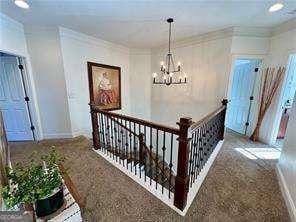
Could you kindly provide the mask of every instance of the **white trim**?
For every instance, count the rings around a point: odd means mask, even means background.
[[[24,67],[24,78],[25,82],[24,83],[27,89],[27,92],[30,99],[29,104],[30,109],[32,118],[32,124],[33,124],[35,128],[35,132],[36,140],[42,140],[43,138],[43,134],[41,121],[39,107],[37,100],[37,96],[35,88],[35,82],[33,78],[33,75],[30,61],[29,57],[19,57],[21,60],[21,62]]]
[[[168,198],[168,193],[169,195],[168,189],[164,188],[164,193],[161,192],[161,187],[155,189],[156,183],[153,179],[152,181],[152,185],[150,185],[150,178],[147,177],[146,182],[144,178],[144,174],[142,171],[142,176],[141,178],[138,176],[141,169],[136,164],[136,171],[134,167],[128,166],[128,170],[126,166],[127,162],[128,161],[124,160],[125,167],[121,164],[115,162],[112,157],[108,156],[102,151],[93,149],[94,151],[110,163],[128,176],[136,182],[146,189],[152,194],[168,206],[182,216],[185,216],[195,197],[204,180],[212,165],[223,144],[224,140],[223,140],[218,143],[213,152],[207,161],[205,165],[193,184],[193,185],[189,191],[187,200],[187,204],[183,211],[174,206],[174,195],[172,192],[170,198]],[[135,172],[137,174],[135,177]]]
[[[90,139],[92,138],[92,131],[90,130],[79,130],[81,131],[76,131],[72,132],[72,137],[75,137],[83,135],[84,136]]]
[[[288,79],[290,72],[290,68],[292,61],[292,57],[296,52],[294,51],[295,52],[288,55],[288,60],[285,67],[287,67],[285,71],[283,79],[279,86],[279,94],[276,106],[275,107],[276,110],[273,123],[272,122],[272,126],[270,129],[270,136],[266,142],[269,144],[274,145],[276,144],[277,136],[279,131],[281,119],[283,111],[282,107],[283,107],[285,101],[283,101],[284,99],[285,91],[288,83]]]
[[[73,137],[72,133],[43,133],[43,139],[52,139],[67,138],[73,138]]]
[[[211,32],[209,32],[204,34],[192,36],[187,38],[175,41],[172,44],[172,49],[175,49],[190,46],[212,41],[219,39],[231,38],[233,35],[233,28],[231,27],[232,28],[228,28]],[[167,45],[166,44],[162,44],[162,45],[152,48],[152,53],[158,53],[163,51],[167,49]]]
[[[107,48],[111,48],[119,51],[125,53],[129,54],[130,50],[130,49],[124,46],[117,44],[109,42],[105,40],[94,37],[81,33],[73,31],[73,30],[62,27],[59,27],[60,38],[61,37],[72,38],[72,39],[83,42],[89,44],[93,46],[95,45],[101,47]]]
[[[265,27],[253,27],[247,26],[243,27],[239,26],[235,26],[234,28],[233,26],[233,36],[241,36],[258,37],[270,37],[272,36],[272,32],[271,28]]]
[[[289,20],[284,22],[277,26],[272,29],[272,36],[280,35],[281,34],[285,32],[292,31],[290,30],[296,29],[296,18],[293,18]]]
[[[230,73],[228,76],[228,80],[227,93],[226,95],[229,102],[230,100],[234,74],[235,65],[235,61],[239,59],[257,60],[260,61],[260,67],[261,69],[264,65],[264,60],[266,55],[262,54],[257,55],[251,54],[253,55],[243,54],[232,54],[231,63]],[[248,130],[247,129],[247,134],[249,137],[255,127],[256,123],[253,121],[256,121],[259,111],[259,100],[254,99],[252,105],[250,112],[250,118],[253,118],[248,121],[252,121],[254,124],[250,124],[250,126]],[[253,93],[254,98],[256,98],[260,96],[260,92],[261,78],[262,72],[259,71],[257,76],[255,80],[254,91],[254,95]]]
[[[23,32],[23,24],[14,20],[6,15],[2,13],[0,13],[0,19],[1,25],[3,25],[10,29],[13,29]]]
[[[130,48],[130,55],[151,55],[151,49],[144,49],[134,48]]]
[[[21,62],[21,63],[24,67],[24,80],[23,84],[25,85],[27,92],[28,96],[30,99],[29,103],[31,118],[32,116],[32,122],[30,122],[34,125],[35,129],[35,136],[37,141],[43,139],[43,134],[41,121],[38,103],[35,88],[35,84],[32,73],[32,69],[30,61],[29,56],[25,57],[25,56],[18,55],[8,52],[4,51],[0,49],[0,52],[6,53],[6,54],[15,56],[16,58],[20,58]]]
[[[288,209],[289,214],[292,222],[296,222],[296,207],[294,203],[291,195],[288,188],[284,177],[280,167],[278,163],[276,166],[276,170],[279,182],[280,188],[282,192],[283,196],[285,200],[286,205]]]
[[[218,154],[224,142],[224,140],[220,141],[219,141],[214,150],[207,161],[205,165],[197,177],[191,189],[189,189],[187,204],[184,210],[185,211],[187,212],[200,188],[208,173]]]

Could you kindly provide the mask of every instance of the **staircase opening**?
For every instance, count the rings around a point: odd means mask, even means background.
[[[224,136],[224,126],[227,101],[223,100],[222,106],[218,108],[204,118],[197,122],[193,122],[191,118],[181,118],[178,122],[178,127],[171,127],[116,113],[102,110],[94,105],[90,104],[93,133],[93,143],[94,149],[97,153],[130,177],[184,217],[207,173],[221,147]]]

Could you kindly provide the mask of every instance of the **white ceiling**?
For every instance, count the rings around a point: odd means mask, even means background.
[[[272,27],[281,23],[294,17],[290,12],[296,9],[296,0],[285,1],[281,0],[285,5],[283,10],[273,13],[268,12],[268,8],[277,1],[255,0],[231,0],[219,0],[213,1],[209,0],[197,1],[167,1],[147,0],[129,1],[123,0],[119,1],[81,0],[27,0],[31,6],[29,10],[21,9],[14,5],[13,0],[0,0],[0,11],[25,25],[50,26],[62,26],[109,41],[132,47],[142,48],[149,47],[154,47],[166,43],[167,39],[168,27],[165,21],[167,17],[172,17],[176,20],[173,24],[173,38],[176,40],[233,26],[241,26]]]

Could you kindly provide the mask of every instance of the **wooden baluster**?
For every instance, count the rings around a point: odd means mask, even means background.
[[[119,164],[121,164],[121,158],[120,156],[122,148],[121,145],[121,130],[122,130],[120,125],[118,124],[116,125],[119,127],[117,128],[118,138],[118,150],[117,154],[118,156]],[[119,119],[118,117],[117,122],[119,123]]]
[[[131,129],[132,131],[131,125],[131,121],[129,121],[129,128],[130,130],[129,135],[130,145],[130,149],[129,158],[131,162],[130,161],[131,167],[131,171],[132,173],[132,169],[133,165],[132,167],[133,153],[132,142],[132,138]]]
[[[137,175],[136,165],[137,159],[137,152],[136,139],[136,135],[135,137],[136,131],[136,124],[134,121],[133,130],[134,134],[133,135],[134,151],[134,167],[135,175]]]
[[[105,152],[105,145],[106,145],[105,141],[105,137],[104,132],[105,132],[103,118],[103,114],[101,114],[100,117],[101,128],[102,130],[101,129],[102,133],[102,139],[103,137],[102,146],[103,144],[102,149],[104,150],[101,150]]]
[[[144,164],[145,159],[144,146],[144,135],[145,134],[141,133],[139,135],[139,163],[141,168]],[[140,179],[141,177],[141,169],[140,171]]]
[[[117,153],[118,145],[117,130],[117,125],[116,118],[114,118],[114,136],[115,142],[114,140],[115,143],[115,147],[114,152],[116,163],[118,161],[118,157]]]
[[[143,153],[144,151],[144,171],[145,175],[144,180],[146,183],[147,170],[146,172],[147,168],[146,163],[146,156],[147,158],[146,153],[147,155],[146,147],[146,143],[147,145],[146,141],[146,137],[147,139],[146,134],[147,136],[146,131],[146,126],[144,126],[144,138],[145,142],[144,140],[145,145],[144,149]]]
[[[191,118],[181,118],[179,123],[178,124],[180,128],[180,134],[178,139],[179,143],[178,152],[178,158],[177,175],[175,179],[175,186],[174,205],[182,211],[185,207],[187,203],[187,199],[189,187],[188,165],[189,153],[189,143],[190,139],[188,137],[188,130],[191,124],[192,123]]]
[[[149,169],[150,185],[151,186],[152,184],[152,147],[153,149],[152,142],[152,127],[150,127],[150,144],[149,149],[150,147],[149,158],[149,166],[150,164]]]
[[[125,134],[125,148],[126,146],[125,151],[126,165],[127,170],[128,168],[128,156],[129,150],[128,137],[128,133],[129,133],[127,129],[127,120],[125,120],[125,129],[126,127]]]
[[[114,123],[113,118],[110,119],[111,123],[111,148],[113,156],[113,161],[114,159]]]
[[[167,132],[163,131],[163,143],[162,152],[163,156],[162,163],[162,195],[164,191],[164,186],[165,176],[164,178],[165,174],[164,176],[165,170],[165,159],[166,143],[166,133]]]
[[[206,152],[205,150],[206,154],[206,159],[205,163],[206,163],[208,159],[210,154],[210,151],[209,146],[210,148],[209,143],[209,130],[208,121],[206,124]]]
[[[194,166],[192,171],[193,175],[192,173],[192,178],[193,182],[195,181],[197,172],[198,170],[199,161],[198,160],[199,157],[198,152],[199,154],[198,147],[198,137],[199,129],[197,129],[194,133],[194,142],[193,140],[194,148],[194,159],[193,159],[194,161],[193,166]]]
[[[109,150],[109,154],[111,158],[110,145],[110,134],[109,130],[110,128],[108,116],[106,114],[105,119],[106,131],[107,145],[107,155]]]
[[[92,110],[91,111],[91,116],[92,126],[93,132],[92,130],[93,142],[93,146],[95,150],[96,148],[96,150],[100,148],[100,144],[99,129],[98,116],[97,112],[96,112]]]
[[[159,162],[158,149],[159,141],[158,143],[159,137],[159,131],[157,128],[156,133],[156,156],[155,160],[156,158],[155,169],[155,174],[156,188],[156,190],[159,182],[158,173],[158,166],[159,168],[158,164]],[[152,174],[154,173],[153,171]]]
[[[206,131],[205,129],[206,134],[205,132],[206,137],[205,138],[206,144],[205,148],[206,146],[205,153],[206,158],[205,163],[206,163],[208,159],[209,155],[209,134],[208,125],[208,121],[206,124]]]
[[[171,141],[170,156],[170,160],[169,167],[170,171],[169,184],[169,199],[171,196],[171,190],[172,174],[172,168],[173,164],[172,164],[173,148],[173,136],[174,136],[171,132]]]
[[[143,144],[143,139],[140,138],[141,132],[141,126],[142,125],[138,124],[138,144],[139,150],[138,154],[139,164],[139,171],[140,179],[142,175],[140,174],[142,174],[141,171],[142,163],[141,156],[143,151],[143,147],[141,147]]]
[[[225,122],[226,112],[228,101],[227,99],[223,99],[222,102],[222,106],[223,104],[226,108],[221,112],[222,120],[222,125],[220,140],[223,140],[224,139],[225,127]]]
[[[108,137],[107,128],[106,115],[103,115],[102,118],[103,123],[104,127],[104,131],[105,145],[105,154],[109,155],[108,154]]]
[[[194,131],[191,135],[192,139],[191,138],[190,149],[189,165],[189,169],[188,172],[190,179],[189,177],[190,183],[190,187],[192,186],[193,178],[192,176],[194,167],[193,163],[194,161],[194,138],[193,140],[195,133]]]
[[[123,167],[125,167],[124,161],[124,157],[126,150],[125,151],[124,136],[124,130],[125,130],[123,126],[123,122],[121,118],[120,120],[121,130],[120,129],[121,141],[121,150],[119,156],[120,154],[120,157],[122,160]]]
[[[197,136],[195,137],[197,137],[196,141],[197,145],[197,164],[196,169],[197,167],[195,178],[197,178],[197,177],[200,172],[201,168],[201,163],[202,165],[200,158],[201,160],[202,154],[202,131],[201,127],[199,127],[197,133],[196,131]]]

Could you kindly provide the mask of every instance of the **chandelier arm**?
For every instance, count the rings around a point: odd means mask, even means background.
[[[170,56],[171,55],[167,54],[166,59],[166,65],[168,66],[166,72],[166,74],[170,72]]]
[[[174,59],[173,61],[173,56],[171,56],[171,61],[172,67],[172,71],[173,73],[176,69],[175,68]]]

